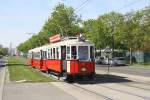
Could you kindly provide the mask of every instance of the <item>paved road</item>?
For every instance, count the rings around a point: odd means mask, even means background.
[[[142,77],[148,75],[150,75],[144,72],[140,72],[140,71],[140,69],[134,69],[118,67],[116,68],[116,67],[112,68],[114,72],[111,72],[108,76],[106,68],[99,68],[99,66],[97,66],[96,69],[96,77],[94,81],[84,80],[86,81],[79,80],[72,84],[64,83],[65,82],[53,83],[53,84],[66,92],[77,98],[79,99],[77,100],[150,100],[150,78],[148,77]],[[142,69],[141,71],[145,71],[145,69]],[[122,72],[122,73],[115,73],[117,72]],[[139,70],[139,73],[136,72],[138,72]],[[143,76],[138,76],[141,75]],[[121,69],[119,70],[117,69]],[[128,73],[126,74],[124,73]],[[124,70],[126,71],[123,71]],[[129,74],[130,73],[132,74]]]
[[[53,84],[71,95],[77,98],[79,99],[77,100],[150,100],[150,78],[146,79],[142,78],[142,80],[137,76],[132,76],[126,75],[122,76],[121,74],[111,74],[113,75],[102,74],[102,72],[98,71],[97,72],[96,79],[93,81],[88,81],[90,80],[84,81],[76,81],[76,82],[72,84],[64,83],[65,82],[53,83]],[[104,70],[103,73],[106,73]]]
[[[96,68],[96,72],[97,74],[95,80],[86,80],[88,79],[74,81],[76,82],[75,83],[69,84],[65,82],[61,82],[41,83],[6,83],[4,87],[3,100],[61,100],[111,100],[150,100],[150,78],[133,75],[134,73],[135,75],[139,71],[138,75],[146,76],[149,75],[144,72],[140,72],[140,70],[139,69],[135,69],[123,67],[114,67],[109,70],[114,71],[109,74],[110,75],[104,74],[107,73],[106,69],[108,68],[104,67],[97,66]],[[127,73],[131,73],[132,75],[128,74],[124,74]],[[143,68],[141,71],[145,71]],[[115,73],[117,72],[123,72],[121,73]]]
[[[130,68],[127,66],[112,66],[114,67],[110,67],[110,72],[115,72],[127,74],[138,75],[143,76],[150,77],[150,69],[138,68]],[[107,71],[108,67],[107,66],[109,65],[96,65],[96,70],[105,71]]]
[[[50,83],[43,82],[39,83],[17,83],[6,81],[5,80],[5,84],[3,88],[4,88],[3,91],[2,99],[0,97],[0,100],[79,100],[77,98],[67,93],[55,86]],[[2,73],[1,69],[3,69],[6,67],[1,67],[0,72],[1,71]],[[8,80],[8,76],[6,74],[6,80]],[[6,60],[6,58],[3,59]],[[2,62],[4,61],[2,60],[1,60]],[[0,93],[1,95],[1,90]],[[0,76],[1,78],[1,74]]]
[[[50,83],[6,83],[4,87],[3,100],[78,100],[75,97],[67,93],[55,86]]]

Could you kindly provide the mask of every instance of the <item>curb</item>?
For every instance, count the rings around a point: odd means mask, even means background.
[[[4,99],[3,98],[3,92],[4,88],[5,76],[6,69],[5,66],[2,72],[2,78],[0,88],[0,100]]]
[[[6,68],[5,71],[5,83],[10,83],[9,73],[8,68],[8,66],[4,67]]]

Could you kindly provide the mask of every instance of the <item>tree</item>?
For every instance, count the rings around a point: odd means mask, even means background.
[[[114,36],[116,47],[116,48],[120,47],[118,46],[121,41],[119,41],[120,37],[119,39],[120,30],[119,32],[119,27],[123,22],[123,15],[119,13],[112,12],[110,13],[99,16],[99,18],[95,20],[91,20],[93,19],[84,22],[84,27],[86,34],[87,32],[87,37],[92,41],[94,42],[97,48],[98,49],[102,49],[106,47],[107,46],[113,47],[113,43],[112,45],[113,40],[113,36]]]
[[[3,48],[2,46],[0,49],[0,55],[3,55],[4,56],[8,54],[8,48]]]
[[[74,9],[71,7],[67,7],[63,4],[58,4],[54,9],[54,10],[51,14],[51,15],[45,23],[38,35],[35,35],[33,36],[29,39],[23,43],[18,46],[18,50],[25,52],[26,52],[30,49],[43,45],[49,43],[49,37],[55,34],[61,34],[62,36],[65,35],[70,36],[74,35],[81,30],[79,26],[79,23],[81,23],[81,19],[74,13]]]
[[[150,49],[150,45],[149,47],[148,43],[150,40],[150,33],[149,29],[150,25],[149,27],[150,20],[149,22],[150,17],[149,12],[150,14],[150,7],[147,7],[143,9],[135,12],[131,12],[124,15],[124,24],[122,25],[120,30],[122,31],[121,34],[122,32],[121,37],[123,41],[124,39],[124,45],[125,43],[128,49],[129,51],[130,49],[130,64],[132,64],[132,52],[135,51],[149,51]]]

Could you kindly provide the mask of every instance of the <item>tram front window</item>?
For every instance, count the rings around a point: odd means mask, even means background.
[[[71,59],[76,59],[77,54],[76,50],[76,46],[71,46]]]
[[[81,60],[88,60],[89,59],[88,54],[88,46],[79,46],[78,49],[78,59]]]

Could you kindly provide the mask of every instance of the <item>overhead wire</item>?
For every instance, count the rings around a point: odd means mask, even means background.
[[[80,5],[75,8],[75,12],[78,12],[82,10],[80,9],[82,9],[87,5],[90,0],[86,0],[84,1],[80,4]],[[127,4],[120,8],[114,11],[119,11],[130,6],[142,1],[143,0],[133,0],[135,1],[128,3],[130,4]],[[111,11],[106,12],[109,13]],[[61,0],[64,1],[66,0]],[[70,15],[70,12],[69,13]],[[70,19],[70,18],[69,17],[69,19]]]
[[[130,6],[140,2],[143,0],[133,0],[135,1],[128,3],[130,4],[127,4],[122,7],[116,10],[119,11],[125,8],[130,7]]]
[[[84,7],[85,7],[88,2],[89,1],[91,0],[86,0],[84,1],[83,1],[80,5],[75,8],[76,13],[77,12],[83,8]]]

